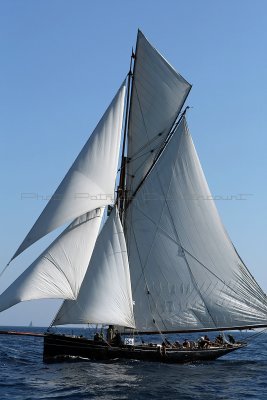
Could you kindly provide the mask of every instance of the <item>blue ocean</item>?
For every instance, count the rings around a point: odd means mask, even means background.
[[[153,399],[165,400],[178,399],[186,400],[193,399],[267,399],[267,333],[258,335],[254,332],[234,333],[236,339],[248,339],[248,347],[212,362],[195,364],[173,365],[134,361],[93,362],[83,361],[72,363],[43,364],[42,358],[43,338],[39,337],[0,335],[0,362],[1,366],[0,399],[22,400],[51,399],[68,399],[72,400],[95,399],[103,400],[126,399],[142,400]],[[4,327],[0,329],[9,329],[21,331],[44,332],[45,328],[13,328]],[[86,330],[74,329],[69,333],[86,335]],[[177,337],[167,337],[172,340],[176,338],[183,340],[183,336]]]

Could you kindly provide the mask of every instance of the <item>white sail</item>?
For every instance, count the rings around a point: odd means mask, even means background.
[[[118,92],[97,126],[59,186],[43,211],[15,254],[12,259],[13,259],[32,244],[45,235],[68,221],[99,207],[105,206],[113,203],[116,176],[117,172],[122,123],[124,105],[125,89],[125,82]]]
[[[144,331],[200,330],[204,328],[215,328],[236,327],[250,325],[267,324],[267,298],[248,271],[236,252],[222,224],[211,195],[184,118],[165,150],[127,210],[125,228],[133,295],[135,303],[135,318],[137,329]]]
[[[33,299],[52,298],[75,299],[77,296],[91,257],[99,230],[103,213],[102,209],[97,209],[77,218],[17,279],[0,295],[0,312],[20,302]]]
[[[78,296],[75,301],[65,300],[57,315],[52,325],[71,324],[93,323],[100,324],[111,324],[129,327],[135,327],[129,270],[126,246],[123,231],[118,214],[115,207],[110,216],[99,234],[92,257]]]
[[[129,125],[128,145],[127,188],[128,192],[133,192],[136,188],[150,167],[159,148],[166,138],[192,86],[180,75],[175,71],[171,65],[167,62],[147,40],[140,30],[138,31],[137,44],[135,59],[134,73],[132,89]]]

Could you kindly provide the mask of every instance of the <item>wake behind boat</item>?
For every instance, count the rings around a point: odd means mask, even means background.
[[[54,241],[0,296],[0,312],[22,301],[44,298],[59,298],[65,300],[50,325],[91,324],[105,327],[114,325],[119,332],[127,331],[131,340],[137,332],[143,335],[160,334],[165,344],[166,335],[171,333],[224,331],[267,327],[267,298],[238,254],[223,225],[210,192],[187,125],[185,102],[192,87],[146,39],[142,32],[138,31],[136,50],[132,53],[129,73],[92,134],[32,228],[14,255],[11,262],[30,246],[48,233],[69,222],[68,226]],[[180,347],[151,344],[137,344],[133,341],[115,343],[108,339],[101,342],[83,338],[48,333],[44,337],[44,360],[49,361],[77,357],[96,360],[120,358],[168,362],[182,362],[212,360],[244,347],[245,343],[211,343],[203,347],[196,344]]]

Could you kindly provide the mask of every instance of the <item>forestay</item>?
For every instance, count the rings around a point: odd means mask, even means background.
[[[75,299],[77,296],[91,257],[99,230],[103,214],[103,210],[97,209],[77,218],[18,278],[0,295],[0,312],[20,302],[28,300],[47,298]]]
[[[30,231],[13,257],[12,260],[28,247],[42,237],[51,231],[67,222],[96,208],[108,205],[113,203],[114,197],[115,181],[117,172],[120,142],[124,104],[125,90],[125,82],[123,84],[90,137],[66,175],[43,211]]]
[[[123,230],[121,224],[118,214],[115,207],[110,216],[98,236],[92,257],[78,296],[76,301],[65,300],[52,325],[93,323],[98,324],[110,324],[129,327],[135,327],[129,269],[127,253]]]
[[[138,32],[131,100],[131,106],[129,123],[128,146],[128,157],[129,163],[127,167],[127,190],[133,193],[136,188],[150,167],[154,158],[169,132],[177,116],[180,111],[192,86],[180,75],[175,71],[171,65],[167,62],[147,40],[140,30]]]
[[[237,254],[223,226],[211,195],[190,135],[188,131],[185,119],[183,119],[159,160],[131,203],[126,214],[126,237],[132,285],[136,326],[139,331],[168,331],[212,329],[217,328],[250,326],[267,323],[267,304],[266,297]]]

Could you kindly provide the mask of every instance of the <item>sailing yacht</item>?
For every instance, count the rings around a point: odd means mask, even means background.
[[[136,48],[131,57],[130,70],[111,103],[52,197],[14,255],[11,262],[35,242],[55,229],[68,223],[67,227],[54,241],[0,296],[0,312],[22,301],[44,298],[59,298],[64,300],[51,325],[80,324],[93,324],[115,330],[126,336],[118,341],[102,338],[92,339],[63,335],[49,331],[44,336],[44,361],[61,360],[72,356],[98,360],[121,358],[175,363],[215,359],[246,346],[242,343],[220,342],[201,347],[194,343],[187,346],[144,344],[135,342],[137,335],[153,334],[165,338],[167,334],[237,330],[267,327],[267,297],[239,256],[221,221],[207,183],[187,125],[185,104],[191,86],[148,41],[142,32],[138,31]],[[108,208],[108,217],[104,210]]]

